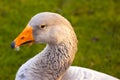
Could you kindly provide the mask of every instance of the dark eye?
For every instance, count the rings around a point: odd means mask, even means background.
[[[45,25],[41,25],[40,28],[45,28],[47,26]]]

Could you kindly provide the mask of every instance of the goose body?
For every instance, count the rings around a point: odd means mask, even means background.
[[[42,12],[44,13],[40,13],[32,17],[26,28],[23,31],[12,43],[11,46],[12,48],[16,48],[26,43],[34,43],[32,42],[39,43],[45,43],[47,44],[43,51],[39,53],[35,56],[22,65],[17,72],[15,80],[120,80],[118,79],[103,73],[92,70],[85,68],[80,67],[70,66],[72,63],[74,59],[76,51],[77,51],[77,39],[73,29],[71,25],[68,20],[65,19],[65,18],[58,14],[49,12]]]

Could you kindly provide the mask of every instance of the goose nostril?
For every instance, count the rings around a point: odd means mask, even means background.
[[[23,40],[25,37],[24,36],[19,39]]]

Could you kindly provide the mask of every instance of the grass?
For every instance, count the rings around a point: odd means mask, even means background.
[[[79,41],[78,46],[78,51],[75,59],[73,65],[85,67],[89,68],[106,73],[113,76],[120,78],[120,58],[119,60],[120,54],[120,5],[120,1],[118,0],[51,0],[21,0],[11,0],[13,1],[7,0],[2,0],[4,1],[0,1],[0,80],[14,80],[15,75],[19,67],[27,60],[35,55],[43,49],[45,45],[43,44],[39,45],[35,44],[34,45],[30,47],[26,46],[22,46],[20,51],[19,52],[15,51],[10,48],[10,44],[14,39],[24,28],[32,16],[40,12],[50,11],[51,12],[56,12],[62,15],[68,19],[72,24],[73,25]]]

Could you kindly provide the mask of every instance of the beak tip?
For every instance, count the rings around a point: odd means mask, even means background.
[[[15,44],[14,40],[11,44],[11,48],[14,49],[15,48]]]

